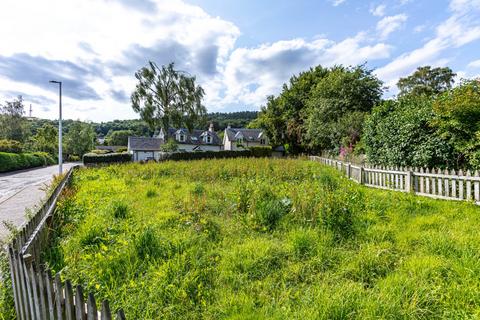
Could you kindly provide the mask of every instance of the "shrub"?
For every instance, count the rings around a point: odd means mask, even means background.
[[[51,165],[55,163],[54,159],[48,154],[43,152],[27,153],[16,154],[14,153],[8,153],[0,152],[0,172],[5,172],[24,169],[41,166],[47,165]]]
[[[108,154],[112,153],[112,151],[107,149],[96,149],[89,152],[95,154],[99,155]]]
[[[76,155],[69,155],[68,160],[73,162],[77,162],[80,161],[80,157]]]
[[[128,162],[132,161],[132,157],[131,154],[127,153],[116,153],[102,154],[88,153],[83,156],[83,163],[86,165],[90,164],[113,163],[121,163]]]
[[[0,140],[0,152],[13,153],[21,153],[22,151],[22,146],[20,142],[14,140],[10,140],[2,139],[4,140]]]
[[[273,194],[270,190],[262,190],[259,195],[254,206],[252,208],[251,219],[255,228],[264,231],[271,231],[275,228],[282,217],[287,214],[290,209],[290,201],[287,199],[280,199]]]
[[[216,151],[194,152],[184,152],[165,154],[162,157],[163,160],[189,160],[206,159],[227,158],[248,157],[252,156],[252,152],[249,150],[235,151],[225,150],[220,151]]]
[[[272,153],[272,149],[271,146],[258,146],[254,147],[251,147],[249,148],[253,157],[271,157]]]
[[[119,153],[127,152],[128,150],[128,148],[126,147],[121,147],[117,149],[116,152]]]

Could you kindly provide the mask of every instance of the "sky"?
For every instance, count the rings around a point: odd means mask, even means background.
[[[411,74],[419,65],[448,66],[456,72],[458,79],[480,77],[480,0],[243,0],[17,0],[0,0],[0,101],[10,100],[19,95],[23,96],[28,110],[31,103],[34,117],[58,119],[58,88],[48,80],[63,81],[63,118],[97,121],[139,118],[131,107],[129,98],[136,85],[135,72],[151,60],[160,65],[175,62],[177,69],[193,74],[206,93],[204,103],[209,112],[228,112],[246,110],[259,110],[268,95],[278,94],[291,76],[320,64],[324,66],[365,64],[386,84],[386,98],[397,93],[396,83],[399,78]]]

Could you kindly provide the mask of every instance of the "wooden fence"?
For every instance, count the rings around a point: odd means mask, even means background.
[[[26,223],[8,246],[8,252],[15,307],[17,318],[21,320],[40,319],[61,320],[65,319],[72,320],[88,320],[92,319],[111,320],[112,316],[108,301],[103,301],[98,311],[95,299],[92,293],[85,295],[82,286],[73,287],[71,282],[67,280],[63,284],[60,278],[60,273],[53,276],[48,270],[44,270],[41,261],[41,254],[44,247],[48,245],[49,229],[53,227],[53,216],[58,198],[65,187],[71,180],[74,169],[73,167],[66,175],[45,202],[30,220]],[[121,309],[116,312],[116,319],[126,319]]]
[[[310,156],[311,160],[320,162],[326,165],[331,166],[346,174],[349,178],[367,186],[384,189],[405,192],[410,192],[419,195],[440,199],[467,201],[474,201],[480,205],[480,177],[478,172],[448,170],[415,168],[399,168],[372,166],[365,165],[363,166],[354,165],[342,161],[315,156]]]

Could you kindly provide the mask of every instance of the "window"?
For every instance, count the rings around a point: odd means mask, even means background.
[[[180,142],[184,142],[185,140],[185,135],[184,134],[180,134],[179,136],[179,140]]]
[[[212,140],[211,136],[207,136],[206,139],[206,143],[210,144],[212,141]]]
[[[237,144],[243,144],[243,138],[237,138]]]
[[[265,139],[260,139],[260,144],[264,145],[266,143]]]

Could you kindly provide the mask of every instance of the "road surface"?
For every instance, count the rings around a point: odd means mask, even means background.
[[[11,223],[16,227],[20,227],[25,221],[25,214],[27,209],[32,209],[44,197],[45,193],[44,189],[52,179],[53,175],[58,174],[58,166],[51,166],[47,167],[30,169],[8,173],[0,173],[0,240],[5,239],[9,233],[8,229],[4,225],[4,221]],[[63,165],[63,170],[66,171],[76,164],[68,163]]]

